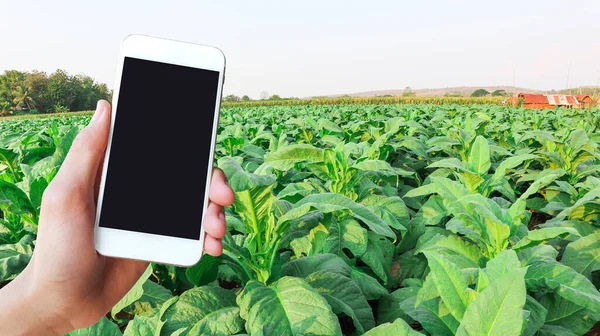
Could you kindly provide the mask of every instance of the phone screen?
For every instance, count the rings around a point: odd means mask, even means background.
[[[200,236],[201,223],[210,155],[219,77],[219,72],[134,58],[125,57],[106,177],[99,221],[101,227],[198,240]]]

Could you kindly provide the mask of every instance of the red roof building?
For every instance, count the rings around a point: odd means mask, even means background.
[[[588,95],[581,95],[577,96],[569,95],[554,95],[534,94],[520,93],[511,98],[511,101],[514,106],[522,106],[526,108],[542,109],[546,108],[551,109],[560,106],[574,108],[588,108],[592,106],[594,100]]]

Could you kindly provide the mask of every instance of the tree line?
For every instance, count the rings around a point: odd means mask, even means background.
[[[81,74],[71,75],[67,72],[59,69],[50,74],[39,71],[23,72],[16,70],[8,70],[0,75],[0,115],[24,113],[46,113],[93,110],[98,100],[103,99],[111,100],[113,92],[103,83],[99,83],[89,76]]]

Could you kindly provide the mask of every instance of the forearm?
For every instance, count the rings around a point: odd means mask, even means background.
[[[59,335],[62,333],[54,326],[50,326],[40,314],[45,307],[41,307],[43,300],[36,298],[28,283],[26,274],[22,274],[0,290],[0,335]]]

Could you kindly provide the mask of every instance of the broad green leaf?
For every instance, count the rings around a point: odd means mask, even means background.
[[[538,331],[536,335],[537,336],[580,336],[580,334],[573,333],[572,331],[561,326],[557,325],[553,325],[545,324]]]
[[[158,320],[158,316],[152,316],[136,315],[133,320],[128,323],[126,328],[123,334],[125,336],[139,336],[141,335],[154,336],[156,333],[158,325],[160,324]],[[158,315],[158,308],[153,312]],[[97,335],[100,336],[100,334]]]
[[[521,332],[523,321],[523,309],[526,299],[526,290],[524,278],[526,270],[518,268],[506,273],[499,278],[492,281],[488,287],[482,291],[474,302],[470,304],[465,313],[458,329],[456,335],[496,335],[500,336],[511,335],[517,335]]]
[[[284,277],[267,287],[258,281],[250,281],[236,300],[240,307],[240,314],[246,321],[246,331],[252,334],[259,333],[267,335],[305,335],[309,334],[322,335],[342,335],[337,318],[327,301],[302,279],[290,277]]]
[[[350,276],[352,270],[343,259],[333,254],[320,254],[312,257],[304,257],[296,259],[284,264],[281,271],[283,275],[292,276],[302,278],[306,277],[311,274],[320,271],[340,274],[346,276]]]
[[[467,285],[460,271],[455,265],[433,252],[424,252],[424,253],[428,260],[432,275],[433,280],[443,301],[451,313],[458,321],[462,320],[465,311],[467,307],[467,292],[466,294]]]
[[[83,329],[79,329],[71,332],[66,335],[69,336],[96,336],[100,335],[105,336],[103,335],[110,336],[121,336],[123,335],[119,329],[119,327],[104,316],[100,321],[93,325],[89,327]]]
[[[561,262],[566,265],[572,268],[586,277],[590,280],[592,280],[592,272],[600,270],[600,230],[598,230],[593,234],[588,235],[568,244],[562,257]]]
[[[32,172],[33,178],[43,177],[50,182],[63,162],[75,138],[79,132],[79,127],[71,127],[60,139],[52,156],[47,157],[35,163],[32,168]]]
[[[353,257],[361,257],[367,251],[368,239],[368,233],[366,229],[362,228],[356,220],[349,218],[342,220],[334,220],[329,227],[329,235],[326,239],[323,248],[324,252],[328,253],[332,253],[337,255],[344,259],[348,259],[350,257],[343,251],[346,249],[351,252]]]
[[[463,163],[463,162],[455,158],[447,158],[436,161],[435,161],[426,168],[452,168],[461,171],[467,170],[467,169]]]
[[[487,174],[491,166],[489,146],[488,142],[483,136],[478,136],[473,143],[469,155],[469,164],[474,171],[479,174]]]
[[[528,312],[529,316],[525,322],[526,324],[524,329],[521,336],[534,336],[544,323],[548,312],[547,309],[536,300],[532,297],[528,295],[524,306],[524,310]]]
[[[505,176],[507,169],[512,169],[518,166],[524,162],[528,160],[532,160],[538,158],[538,156],[531,154],[522,155],[510,157],[501,162],[499,166],[496,169],[492,177],[492,181],[499,181]]]
[[[353,320],[357,332],[362,333],[374,327],[375,323],[372,310],[357,284],[349,278],[336,273],[322,272],[317,272],[310,275],[305,279],[309,285],[325,298],[331,307],[334,314],[345,314]]]
[[[217,269],[221,262],[221,257],[215,257],[211,255],[207,254],[203,254],[201,260],[195,265],[186,269],[186,275],[189,280],[196,286],[201,286],[206,285],[216,280],[218,275]]]
[[[14,244],[6,244],[0,245],[0,282],[2,282],[14,279],[19,274],[20,274],[30,261],[33,251],[32,245],[33,237],[29,235],[27,235],[18,242]]]
[[[527,236],[526,236],[513,246],[513,250],[519,250],[537,245],[546,243],[549,240],[559,237],[564,238],[570,235],[578,235],[578,231],[572,228],[562,227],[553,227],[551,228],[543,228],[535,230],[529,231]]]
[[[386,222],[389,226],[401,231],[406,231],[410,221],[410,215],[407,207],[400,197],[394,196],[369,195],[360,202],[365,205]]]
[[[523,266],[530,265],[537,262],[555,262],[558,256],[558,252],[552,247],[548,245],[539,245],[532,247],[523,249],[518,252],[518,256],[521,261]]]
[[[386,323],[379,326],[371,330],[364,334],[366,336],[383,336],[396,335],[417,336],[422,334],[412,329],[403,319],[400,318],[392,323]]]
[[[235,334],[243,330],[243,321],[240,316],[236,302],[236,298],[234,293],[218,287],[203,286],[193,288],[183,293],[174,304],[171,305],[165,310],[161,320],[165,322],[161,330],[161,335],[168,335],[182,328],[196,328],[214,335]]]
[[[288,221],[298,218],[303,214],[307,213],[310,209],[314,208],[324,213],[340,211],[348,211],[354,217],[361,220],[368,226],[371,231],[381,235],[395,239],[396,235],[382,219],[376,216],[373,212],[363,205],[355,202],[349,198],[340,194],[324,193],[323,194],[309,195],[297,203],[294,208],[279,218],[279,225]]]
[[[309,234],[291,241],[290,245],[293,251],[294,251],[294,255],[298,258],[302,256],[314,256],[325,251],[326,240],[329,235],[329,231],[321,224],[320,224],[310,230]]]
[[[412,320],[402,308],[401,304],[408,299],[416,297],[420,287],[405,287],[396,290],[388,295],[379,300],[377,311],[378,316],[377,321],[378,324],[392,322],[399,318],[401,318],[408,322],[412,322]]]
[[[388,162],[381,160],[366,160],[355,164],[351,167],[362,171],[375,173],[387,176],[410,176],[414,175],[414,172],[407,171],[403,169],[391,166]]]
[[[562,297],[574,303],[589,309],[596,313],[600,313],[600,293],[588,279],[571,268],[558,262],[536,262],[529,266],[525,279],[529,290],[534,292],[545,291],[554,291]]]
[[[595,313],[560,296],[556,293],[549,293],[543,295],[540,299],[540,303],[547,311],[547,315],[545,319],[546,326],[550,325],[559,326],[577,335],[582,335],[592,328],[600,318],[600,314]]]
[[[509,273],[513,270],[521,267],[521,264],[514,250],[504,250],[499,253],[495,258],[489,261],[486,265],[485,272],[490,282],[492,283],[496,281],[504,275]]]
[[[440,295],[435,283],[432,271],[426,277],[421,289],[417,293],[415,301],[415,305],[420,305],[424,302],[439,297]]]
[[[410,298],[400,304],[400,308],[406,312],[411,318],[419,322],[427,332],[433,335],[446,336],[452,336],[456,333],[459,323],[452,315],[446,306],[439,297],[424,302],[415,307],[415,298]]]
[[[228,182],[236,193],[258,187],[271,186],[276,180],[274,175],[258,175],[246,172],[237,161],[230,157],[226,157],[219,159],[218,164],[228,178]]]
[[[111,310],[111,314],[114,319],[117,314],[122,310],[141,298],[144,293],[143,286],[152,273],[152,267],[153,266],[149,265],[143,274],[129,291]]]
[[[19,188],[15,185],[9,182],[4,181],[0,178],[0,210],[6,210],[14,214],[21,215],[30,214],[34,214],[35,210],[26,194]]]
[[[351,270],[350,277],[359,287],[367,300],[377,300],[388,294],[388,291],[373,277],[359,270],[352,268]]]
[[[390,273],[394,250],[394,246],[388,239],[373,232],[368,232],[368,246],[364,254],[360,258],[365,264],[369,266],[374,273],[382,280],[384,284],[387,284]]]
[[[297,162],[305,162],[314,163],[323,162],[324,158],[324,154],[323,150],[307,144],[294,144],[279,149],[265,156],[265,162],[270,164],[273,168],[284,171],[292,169]]]
[[[440,254],[455,264],[460,268],[479,268],[482,257],[480,252],[477,247],[462,239],[458,236],[453,234],[446,236],[439,234],[437,234],[424,244],[419,247],[414,253],[420,253],[426,251],[432,251]]]

